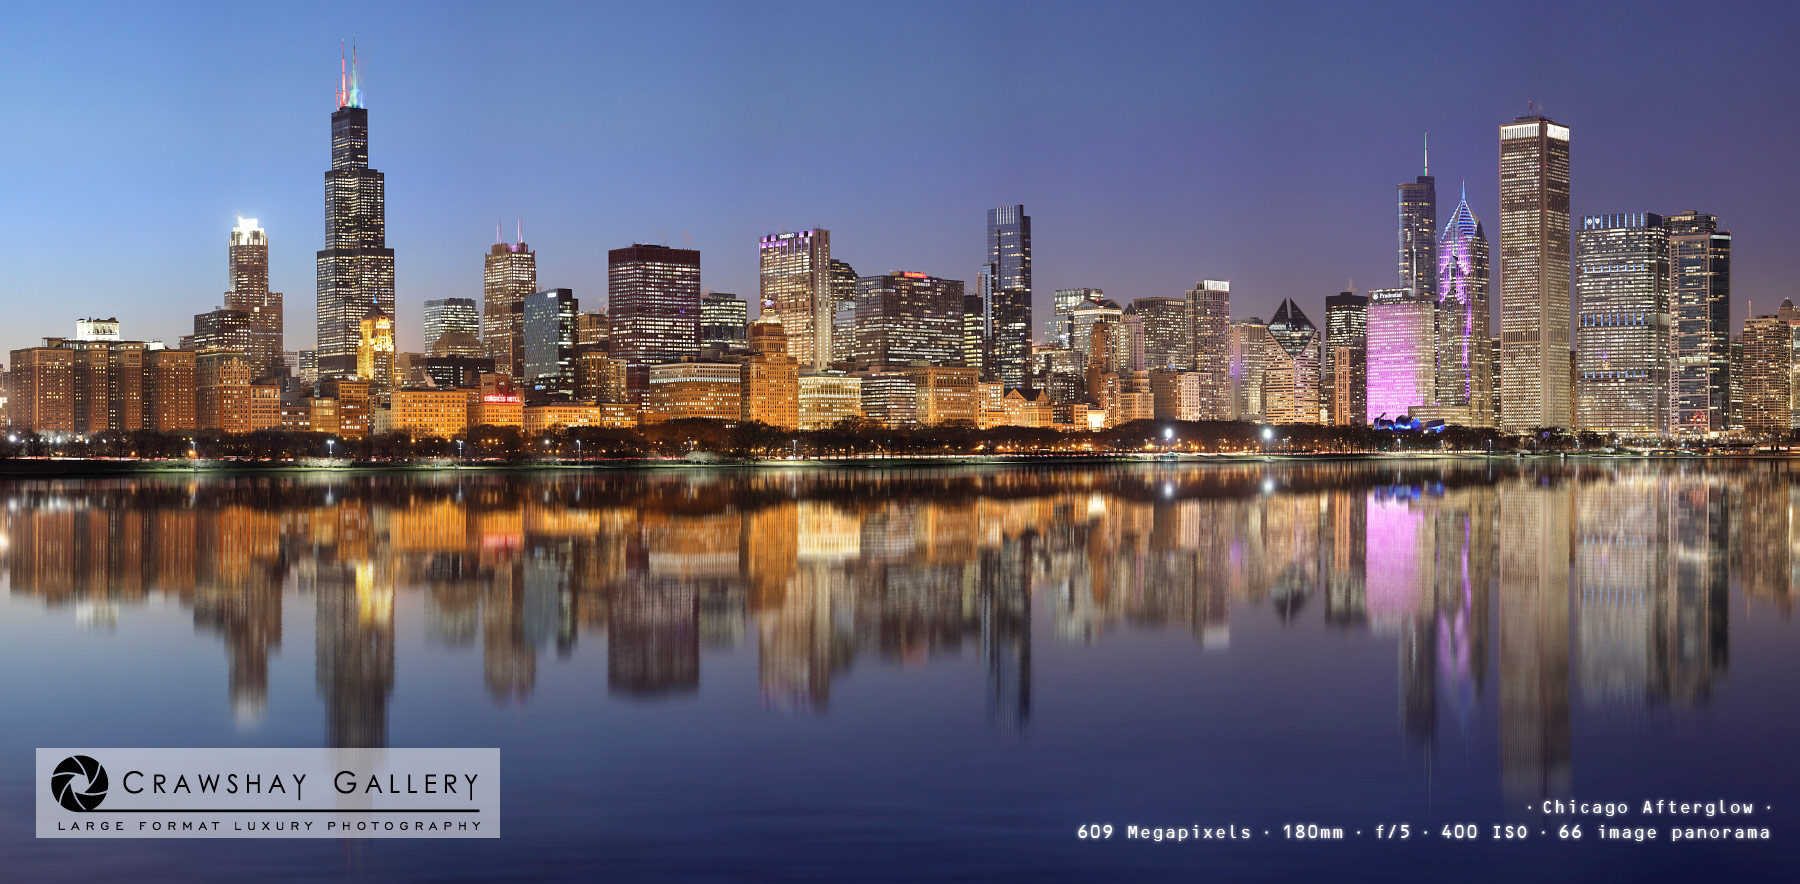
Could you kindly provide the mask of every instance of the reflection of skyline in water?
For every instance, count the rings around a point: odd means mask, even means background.
[[[1230,654],[1232,616],[1319,617],[1330,630],[1396,641],[1398,730],[1406,743],[1430,753],[1443,723],[1466,728],[1496,686],[1502,786],[1509,796],[1566,795],[1572,784],[1571,705],[1623,709],[1704,704],[1728,673],[1727,582],[1734,575],[1754,610],[1791,612],[1795,541],[1793,474],[1781,463],[1696,472],[1645,464],[1532,468],[1465,463],[1160,466],[1066,470],[704,472],[241,478],[29,482],[5,487],[5,563],[12,591],[56,606],[100,602],[129,606],[156,592],[190,605],[197,629],[223,637],[233,715],[253,720],[267,704],[269,655],[281,649],[283,593],[312,595],[316,682],[327,709],[324,742],[344,746],[385,746],[395,678],[396,594],[422,593],[426,638],[440,647],[480,653],[486,692],[498,704],[530,704],[538,671],[587,641],[604,641],[607,692],[625,700],[680,699],[698,692],[706,649],[753,649],[762,702],[774,709],[825,714],[834,686],[855,664],[912,667],[944,655],[973,655],[986,674],[987,716],[1001,729],[1029,728],[1033,699],[1032,620],[1045,617],[1058,642],[1103,642],[1121,628],[1184,630],[1208,653]]]

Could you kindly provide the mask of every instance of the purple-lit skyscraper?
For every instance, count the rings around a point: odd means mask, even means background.
[[[1391,419],[1406,415],[1419,415],[1435,404],[1436,356],[1435,314],[1438,307],[1428,295],[1422,295],[1409,288],[1373,289],[1369,295],[1367,322],[1367,414],[1371,419],[1385,417]]]
[[[1438,240],[1437,265],[1438,305],[1436,403],[1432,416],[1460,425],[1483,427],[1494,425],[1491,410],[1491,367],[1487,352],[1489,337],[1489,248],[1481,223],[1468,207],[1465,187],[1462,198]]]

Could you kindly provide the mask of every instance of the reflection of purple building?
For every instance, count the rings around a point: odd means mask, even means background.
[[[1367,414],[1370,419],[1385,416],[1390,419],[1405,415],[1415,415],[1433,405],[1435,394],[1436,306],[1428,296],[1422,296],[1407,288],[1371,290],[1367,311]]]
[[[1476,426],[1492,426],[1491,401],[1491,368],[1487,355],[1489,336],[1489,248],[1481,225],[1468,206],[1465,193],[1438,241],[1438,338],[1435,415],[1454,423]]]

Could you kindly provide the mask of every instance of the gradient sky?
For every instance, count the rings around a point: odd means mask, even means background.
[[[1098,285],[1118,299],[1178,294],[1202,277],[1233,280],[1233,316],[1267,315],[1290,296],[1320,323],[1326,294],[1395,284],[1395,185],[1418,173],[1421,134],[1429,131],[1443,219],[1462,179],[1491,240],[1496,240],[1497,128],[1535,100],[1572,131],[1573,211],[1712,211],[1735,235],[1734,325],[1790,296],[1800,269],[1795,160],[1800,150],[1800,84],[1788,60],[1800,37],[1800,7],[1790,4],[977,3],[238,3],[224,4],[26,4],[10,10],[1,37],[13,100],[0,195],[6,349],[73,332],[75,317],[118,315],[128,338],[175,338],[223,299],[227,235],[238,214],[259,218],[272,240],[272,286],[286,293],[288,349],[309,348],[340,38],[359,42],[374,166],[387,174],[389,245],[396,249],[401,348],[420,348],[420,303],[429,297],[481,297],[481,260],[499,220],[522,216],[544,286],[570,287],[588,309],[604,302],[606,250],[639,241],[701,248],[705,288],[754,296],[758,235],[817,226],[832,229],[834,253],[865,275],[906,268],[973,282],[984,255],[984,209],[1021,201],[1033,218],[1037,329],[1055,288]]]

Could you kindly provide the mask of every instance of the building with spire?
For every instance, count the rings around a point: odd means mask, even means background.
[[[267,236],[255,218],[240,218],[230,234],[228,253],[228,270],[230,289],[224,294],[225,308],[245,312],[250,318],[252,339],[248,354],[256,377],[287,374],[289,368],[284,362],[283,294],[269,291],[269,253]]]
[[[1414,289],[1419,295],[1435,297],[1437,290],[1437,265],[1435,252],[1436,214],[1435,179],[1429,174],[1429,156],[1427,139],[1422,172],[1413,182],[1398,184],[1398,264],[1401,287]]]
[[[1489,246],[1481,223],[1468,206],[1465,186],[1453,216],[1445,225],[1437,243],[1436,276],[1438,310],[1436,404],[1431,416],[1461,425],[1479,427],[1494,426],[1491,404],[1492,366],[1489,357]]]
[[[317,252],[317,357],[320,376],[356,374],[361,321],[374,309],[392,318],[395,307],[395,275],[394,254],[385,241],[385,184],[383,174],[369,166],[368,113],[364,103],[354,50],[347,61],[341,59],[337,108],[331,116],[332,147],[330,168],[325,174],[325,248]]]
[[[535,253],[522,239],[522,220],[516,226],[516,243],[505,243],[497,223],[495,241],[484,259],[483,312],[481,323],[481,339],[488,357],[493,359],[497,371],[519,378],[523,375],[520,365],[523,343],[522,332],[523,314],[520,305],[525,297],[538,291]]]

